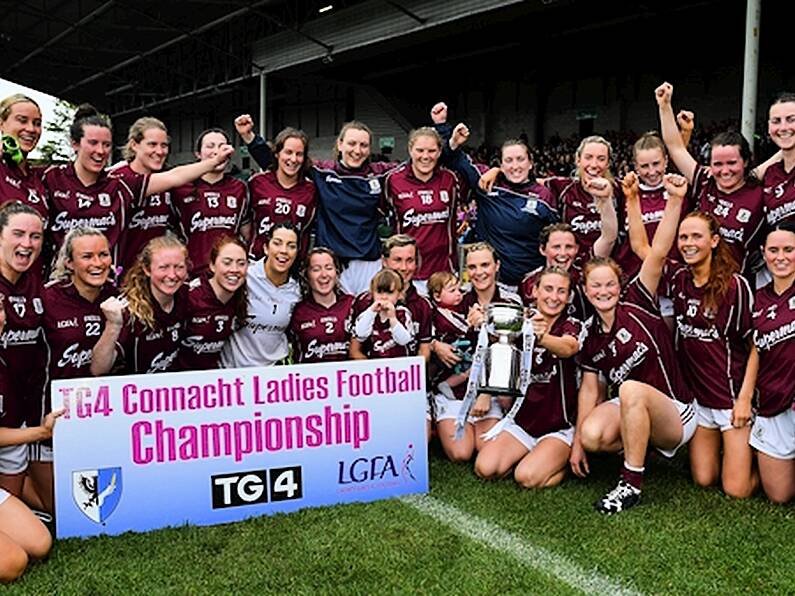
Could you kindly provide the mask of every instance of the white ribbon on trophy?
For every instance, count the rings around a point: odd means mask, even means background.
[[[511,317],[521,317],[522,308],[509,304],[494,304],[489,306],[488,313],[489,319],[482,324],[480,331],[467,386],[467,389],[456,420],[456,441],[462,438],[472,405],[477,397],[488,374],[481,378],[487,354],[492,348],[507,350],[509,333],[515,334],[515,328],[511,329]],[[490,431],[485,434],[484,438],[493,439],[515,415],[521,406],[529,384],[535,338],[531,321],[522,317],[521,334],[523,338],[523,348],[521,354],[519,370],[519,389],[515,391],[509,387],[502,393],[515,395],[514,404],[506,416]],[[489,331],[491,321],[507,314],[509,318],[504,321],[508,334],[503,335],[497,345],[489,346]],[[511,371],[511,363],[500,362],[496,365],[507,365],[507,370]],[[494,369],[493,353],[488,356],[493,360],[488,364]],[[499,371],[504,374],[505,370]]]
[[[521,366],[521,372],[520,395],[516,397],[510,410],[497,424],[480,437],[484,440],[493,440],[509,423],[513,421],[524,401],[531,378],[534,347],[536,337],[533,328],[531,319],[525,319],[523,323],[522,333],[523,339],[523,346]]]

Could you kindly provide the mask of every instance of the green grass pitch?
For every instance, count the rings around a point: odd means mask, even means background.
[[[48,561],[36,564],[7,592],[25,594],[340,594],[569,594],[581,591],[552,574],[543,564],[524,561],[433,519],[404,502],[394,501],[320,508],[214,527],[182,527],[150,533],[57,542]],[[432,449],[430,469],[432,501],[452,506],[473,518],[501,529],[525,543],[630,590],[655,594],[795,594],[795,508],[773,506],[759,496],[743,502],[730,499],[717,490],[698,489],[691,484],[682,455],[673,462],[651,461],[640,507],[614,517],[603,517],[591,510],[591,503],[615,482],[619,461],[613,457],[595,458],[589,480],[567,479],[561,487],[534,492],[522,490],[510,480],[488,483],[476,479],[469,466],[451,465]]]

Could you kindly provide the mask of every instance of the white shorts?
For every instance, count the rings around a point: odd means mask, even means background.
[[[682,437],[679,443],[671,449],[664,449],[658,446],[654,446],[659,453],[668,458],[673,458],[680,447],[688,442],[692,437],[698,425],[698,419],[695,407],[695,403],[684,403],[672,398],[672,400],[680,416],[680,420],[682,425]],[[614,398],[604,402],[613,404],[620,408],[619,398]]]
[[[0,505],[1,505],[7,500],[10,495],[11,494],[1,488],[0,489]]]
[[[514,420],[507,423],[503,430],[511,435],[526,447],[529,452],[533,450],[542,440],[553,438],[560,440],[568,446],[571,447],[573,441],[574,431],[574,427],[548,433],[538,437],[534,437],[530,435],[520,426]]]
[[[789,409],[773,417],[757,416],[752,427],[749,443],[754,449],[771,457],[784,460],[790,460],[795,459],[795,410]]]
[[[53,447],[45,445],[39,442],[30,444],[28,452],[29,461],[35,462],[52,463],[53,461]]]
[[[427,298],[428,296],[427,280],[412,280],[412,283],[417,291],[420,295]]]
[[[463,400],[459,400],[451,399],[441,394],[436,394],[434,397],[437,423],[444,420],[456,420],[458,416]],[[489,411],[481,417],[468,416],[468,422],[474,423],[481,420],[492,419],[501,419],[503,414],[497,398],[492,397]]]
[[[28,444],[0,447],[0,473],[7,474],[17,474],[25,472],[28,466]]]
[[[380,259],[371,261],[354,259],[349,262],[340,275],[339,280],[340,285],[343,291],[354,296],[358,296],[362,292],[369,290],[370,282],[377,272],[382,269],[382,263]]]
[[[710,408],[702,406],[697,403],[694,403],[697,412],[698,426],[710,429],[720,429],[721,433],[733,428],[731,421],[732,413],[731,409]]]

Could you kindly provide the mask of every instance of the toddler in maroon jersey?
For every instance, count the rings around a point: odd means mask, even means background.
[[[453,346],[462,360],[451,369],[434,359],[435,372],[434,377],[438,380],[437,391],[450,399],[461,399],[467,383],[472,360],[472,345],[467,336],[468,326],[465,315],[458,310],[463,298],[459,281],[455,275],[447,271],[440,271],[431,275],[428,282],[428,290],[432,300],[432,323],[436,332],[435,339]],[[456,387],[460,395],[456,395]]]
[[[353,337],[351,344],[351,357],[355,359],[402,357],[411,355],[409,345],[413,338],[411,330],[413,327],[411,313],[406,307],[398,303],[404,284],[401,275],[390,269],[382,269],[371,279],[370,292],[373,297],[373,304],[359,315],[355,321]]]

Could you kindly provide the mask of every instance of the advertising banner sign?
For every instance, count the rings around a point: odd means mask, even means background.
[[[425,367],[421,357],[287,366],[75,379],[52,382],[52,408],[67,407],[67,413],[57,422],[54,439],[57,537],[86,536],[148,530],[184,524],[210,525],[307,507],[380,499],[428,490],[428,470],[425,431]]]

